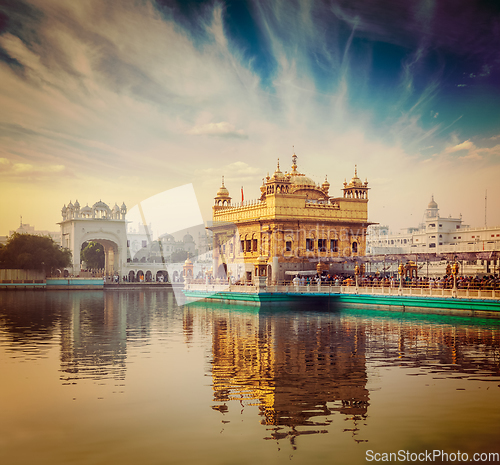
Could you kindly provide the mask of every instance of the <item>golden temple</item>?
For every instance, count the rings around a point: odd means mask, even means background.
[[[361,256],[365,254],[365,240],[368,223],[368,181],[362,182],[357,175],[357,166],[350,182],[344,181],[341,197],[332,197],[329,193],[330,185],[327,179],[320,185],[298,171],[296,154],[293,154],[291,172],[281,172],[279,162],[274,173],[265,177],[260,188],[260,199],[234,204],[223,180],[215,198],[212,224],[208,227],[214,234],[213,263],[214,274],[219,278],[229,274],[238,275],[243,281],[253,281],[256,276],[265,276],[269,284],[283,281],[292,274],[316,270],[328,270],[330,265],[341,257],[351,256]],[[240,263],[239,271],[235,272],[231,264]]]

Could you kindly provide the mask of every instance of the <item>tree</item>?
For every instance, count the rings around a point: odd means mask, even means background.
[[[91,241],[83,245],[84,247],[81,253],[81,258],[86,264],[88,268],[93,269],[103,269],[105,265],[105,255],[103,246],[97,242]]]
[[[177,250],[172,253],[170,257],[170,261],[174,263],[184,262],[188,257],[188,252],[183,250]]]
[[[0,249],[0,267],[11,269],[22,269],[43,270],[47,273],[54,269],[68,267],[71,263],[71,252],[60,248],[51,237],[26,234],[13,233],[9,238],[7,244]]]

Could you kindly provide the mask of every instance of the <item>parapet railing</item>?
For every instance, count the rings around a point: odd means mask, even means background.
[[[488,289],[471,287],[466,289],[460,288],[455,289],[451,288],[427,286],[416,286],[410,285],[400,288],[398,283],[394,286],[377,285],[372,286],[344,283],[337,285],[330,283],[314,283],[302,285],[296,285],[288,282],[258,287],[251,283],[233,284],[220,280],[210,282],[196,280],[185,284],[185,290],[199,291],[211,293],[226,292],[251,293],[263,292],[274,293],[327,294],[349,294],[372,295],[403,296],[446,297],[452,297],[476,299],[500,299],[500,290],[494,288]]]

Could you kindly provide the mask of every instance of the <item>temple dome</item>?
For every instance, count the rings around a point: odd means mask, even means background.
[[[185,235],[184,234],[183,241],[185,243],[190,242],[194,242],[193,236],[188,233]]]
[[[295,185],[307,186],[316,187],[316,183],[310,178],[302,174],[296,173],[298,174],[290,174],[290,181]]]
[[[436,209],[438,208],[438,204],[434,201],[434,197],[432,196],[431,200],[428,205],[428,209]]]

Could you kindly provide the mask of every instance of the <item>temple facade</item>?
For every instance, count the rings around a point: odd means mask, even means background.
[[[296,154],[293,154],[291,172],[280,171],[279,161],[274,173],[265,177],[260,188],[260,196],[257,200],[235,204],[224,184],[218,190],[213,208],[213,223],[208,227],[213,233],[214,242],[213,257],[213,274],[218,277],[228,275],[246,281],[253,281],[256,276],[266,276],[270,282],[275,283],[288,279],[295,273],[311,273],[319,269],[327,271],[343,257],[361,256],[365,254],[365,239],[368,223],[368,182],[358,179],[357,168],[350,182],[344,181],[341,197],[329,196],[330,185],[327,179],[320,185],[298,171]]]

